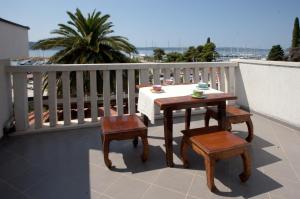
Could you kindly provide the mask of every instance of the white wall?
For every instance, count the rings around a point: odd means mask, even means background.
[[[239,63],[239,66],[236,71],[236,94],[238,97],[237,104],[247,107],[254,111],[276,119],[296,127],[300,128],[300,63],[292,62],[257,61],[251,60],[231,60]]]
[[[10,75],[6,72],[6,68],[10,63],[9,59],[24,58],[28,58],[29,54],[28,43],[28,29],[1,21],[0,22],[0,95],[1,93],[0,100],[0,139],[3,135],[3,126],[12,114],[11,88]]]
[[[28,58],[29,54],[28,47],[29,49],[28,38],[28,29],[17,26],[7,23],[0,21],[0,59],[7,59],[24,58]]]
[[[3,135],[3,127],[6,121],[8,120],[12,113],[12,106],[11,87],[11,81],[10,76],[6,73],[5,68],[10,62],[9,60],[0,60],[0,94],[1,92],[0,101],[0,139]]]

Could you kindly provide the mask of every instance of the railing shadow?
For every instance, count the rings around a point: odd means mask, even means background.
[[[93,183],[91,180],[97,171],[92,171],[90,163],[90,150],[101,150],[101,145],[98,131],[85,130],[86,133],[79,132],[66,132],[37,134],[14,137],[10,137],[2,142],[0,146],[0,157],[1,161],[5,162],[7,166],[1,167],[0,176],[1,182],[4,177],[7,184],[14,187],[13,192],[13,196],[17,197],[20,192],[20,198],[24,198],[24,195],[30,198],[92,198],[91,188]],[[11,198],[11,191],[8,189],[3,190],[3,184],[0,183],[1,194],[1,198]],[[3,156],[4,151],[11,156]],[[101,172],[104,170],[100,166]]]

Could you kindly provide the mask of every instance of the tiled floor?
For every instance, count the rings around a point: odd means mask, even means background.
[[[0,199],[7,199],[130,199],[141,198],[145,199],[160,198],[166,199],[225,198],[286,198],[295,199],[300,197],[300,133],[257,115],[253,115],[253,119],[256,136],[251,146],[251,150],[253,161],[253,173],[249,181],[244,184],[240,183],[237,175],[243,170],[240,158],[217,162],[216,173],[216,184],[220,191],[216,193],[211,193],[206,186],[206,182],[203,159],[191,152],[189,153],[191,168],[184,169],[178,155],[181,137],[180,132],[183,128],[182,118],[177,119],[174,128],[174,159],[176,166],[170,169],[165,166],[163,139],[163,129],[160,120],[156,125],[149,128],[150,157],[146,163],[142,163],[140,159],[141,147],[134,149],[130,141],[112,142],[110,157],[116,167],[111,171],[104,166],[99,135],[99,128],[81,129],[74,131],[12,137],[0,143]],[[245,136],[246,125],[234,125],[233,130],[241,136]],[[203,126],[203,120],[195,116],[191,128]]]

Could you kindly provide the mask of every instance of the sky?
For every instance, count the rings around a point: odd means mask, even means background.
[[[269,48],[273,45],[279,44],[287,49],[291,44],[292,30],[295,17],[300,16],[300,0],[50,0],[1,0],[0,13],[0,17],[30,27],[29,34],[29,41],[36,41],[54,36],[49,33],[56,28],[58,23],[64,23],[69,20],[66,11],[74,12],[77,8],[81,9],[84,14],[91,12],[95,9],[111,16],[110,20],[114,25],[114,34],[127,37],[131,43],[138,47],[182,47],[193,46],[205,43],[208,36],[219,47],[230,47]]]

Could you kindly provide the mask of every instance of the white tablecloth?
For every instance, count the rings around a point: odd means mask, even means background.
[[[197,84],[190,84],[186,85],[181,85],[161,86],[164,91],[163,93],[152,93],[151,91],[152,87],[148,87],[140,88],[139,91],[138,103],[138,107],[137,107],[139,112],[147,116],[152,124],[154,123],[155,119],[155,105],[156,107],[155,102],[154,104],[155,99],[162,98],[174,97],[191,95],[196,87]],[[217,93],[221,93],[223,92],[214,89],[210,89],[208,90],[203,90],[204,94]]]

